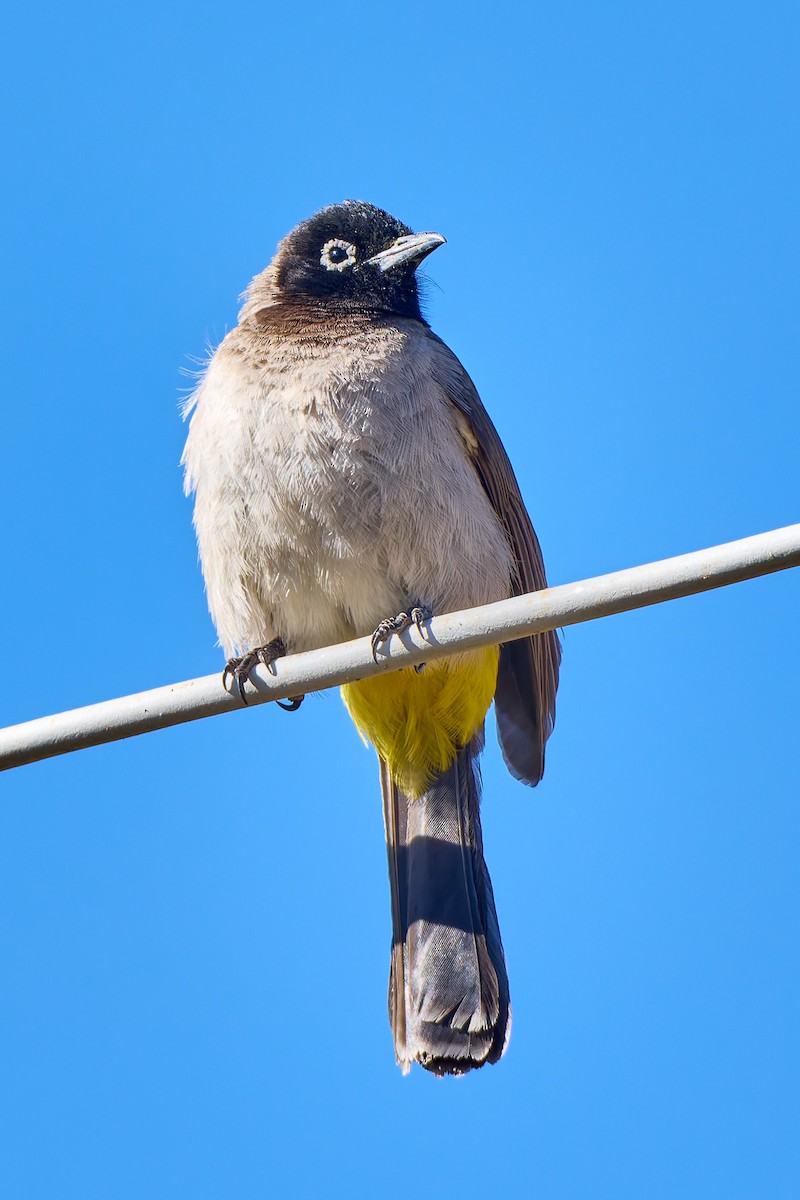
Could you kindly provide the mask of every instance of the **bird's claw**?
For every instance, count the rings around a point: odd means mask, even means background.
[[[404,611],[393,617],[383,619],[376,628],[371,637],[371,646],[373,659],[376,663],[379,647],[387,643],[393,634],[401,633],[414,625],[423,639],[425,635],[423,623],[431,618],[433,612],[426,606],[415,605],[408,613]],[[424,664],[419,664],[414,670],[421,669]]]
[[[244,689],[244,683],[248,681],[250,672],[256,665],[261,664],[270,669],[278,658],[283,657],[286,653],[286,648],[282,638],[276,638],[265,645],[251,650],[241,656],[230,658],[225,666],[222,677],[222,685],[227,691],[229,677],[235,687],[244,706],[248,703]],[[276,701],[280,707],[287,711],[297,711],[305,696],[301,696],[289,698],[288,702]]]
[[[423,622],[431,619],[432,615],[432,610],[425,606],[414,606],[411,611],[411,618],[419,633],[420,637],[424,638]]]

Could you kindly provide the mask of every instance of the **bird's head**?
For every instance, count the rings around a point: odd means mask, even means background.
[[[423,259],[446,240],[441,234],[428,232],[415,234],[405,225],[382,210],[364,202],[347,201],[324,208],[300,224],[283,239],[270,269],[273,303],[304,306],[310,304],[380,312],[421,319],[416,270]]]

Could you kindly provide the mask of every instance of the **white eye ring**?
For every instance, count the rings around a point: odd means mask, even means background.
[[[356,263],[357,255],[356,248],[350,243],[342,239],[334,238],[325,243],[322,249],[320,260],[320,264],[329,270],[342,271]],[[335,249],[345,252],[345,257],[338,261],[331,261],[331,251]]]

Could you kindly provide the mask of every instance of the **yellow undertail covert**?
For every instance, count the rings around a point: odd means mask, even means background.
[[[460,654],[428,664],[419,674],[410,668],[344,685],[341,689],[343,700],[363,739],[372,744],[388,766],[392,777],[407,796],[416,798],[423,794],[432,778],[452,762],[458,750],[470,741],[482,724],[495,692],[500,648],[493,646]]]

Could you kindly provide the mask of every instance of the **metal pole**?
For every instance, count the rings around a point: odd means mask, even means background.
[[[413,629],[391,640],[373,663],[369,637],[281,659],[272,672],[260,666],[253,671],[247,693],[249,704],[299,695],[437,658],[455,651],[497,643],[678,598],[800,565],[800,528],[798,524],[707,549],[449,615],[436,616],[426,625],[424,642]],[[38,719],[0,730],[0,770],[240,708],[241,700],[222,689],[221,672]]]

